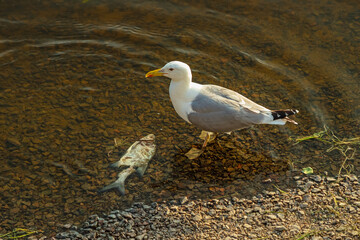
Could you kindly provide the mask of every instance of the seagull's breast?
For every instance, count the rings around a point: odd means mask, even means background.
[[[174,108],[178,115],[186,121],[190,123],[189,119],[188,118],[188,114],[193,111],[191,106],[192,102],[200,92],[203,85],[191,82],[190,83],[190,84],[186,86],[185,84],[171,81],[169,91],[171,100]]]

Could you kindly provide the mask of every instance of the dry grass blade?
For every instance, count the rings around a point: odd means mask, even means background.
[[[8,233],[1,235],[0,234],[0,239],[18,239],[22,238],[27,237],[30,235],[43,232],[40,230],[32,230],[20,228],[15,228],[14,230]]]
[[[341,176],[342,169],[346,171],[348,175],[353,169],[353,165],[347,164],[347,160],[354,159],[356,152],[357,148],[360,148],[360,137],[348,138],[341,139],[335,135],[335,133],[326,126],[324,126],[324,130],[313,134],[312,135],[299,138],[295,139],[295,144],[298,144],[304,141],[315,139],[331,146],[325,152],[331,152],[337,149],[344,157],[341,166],[338,172],[338,175]]]

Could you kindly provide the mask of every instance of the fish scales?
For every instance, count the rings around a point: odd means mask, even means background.
[[[136,171],[140,177],[142,177],[147,168],[149,162],[152,158],[156,152],[155,135],[153,134],[149,134],[132,144],[125,153],[120,159],[120,160],[110,165],[110,167],[118,168],[122,166],[127,166],[129,167],[118,174],[118,179],[114,182],[98,191],[100,193],[105,192],[114,189],[119,193],[123,195],[125,194],[125,181],[132,173]]]

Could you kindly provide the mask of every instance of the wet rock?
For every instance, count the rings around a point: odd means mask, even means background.
[[[336,178],[332,177],[326,177],[326,180],[329,182],[335,182],[336,180]]]
[[[311,191],[311,192],[316,193],[322,192],[321,191],[321,189],[317,188],[313,188]]]
[[[320,183],[322,181],[322,177],[319,175],[311,175],[310,178],[314,181]]]
[[[305,195],[304,195],[302,199],[304,200],[302,201],[308,202],[312,199],[311,196],[312,195],[307,194]]]
[[[309,204],[308,206],[308,203],[301,203],[300,206],[300,208],[304,209],[308,208]]]
[[[270,214],[266,216],[268,218],[272,220],[276,220],[277,218],[278,217],[272,214]]]
[[[252,228],[252,226],[248,224],[244,224],[243,226],[248,229]]]
[[[181,205],[185,204],[188,200],[189,199],[185,196],[186,197],[182,197],[179,202]]]
[[[318,236],[314,236],[310,239],[313,240],[323,240],[323,238]]]
[[[310,181],[309,181],[306,183],[305,184],[303,188],[303,189],[306,193],[314,184],[314,182]]]
[[[193,220],[196,221],[201,221],[202,220],[202,216],[199,214],[198,214],[194,216]]]
[[[294,231],[296,233],[300,232],[301,230],[300,226],[299,226],[295,224],[294,225],[290,225],[289,229],[291,230],[289,231]]]
[[[132,214],[128,212],[123,211],[122,213],[121,211],[121,214],[124,218],[131,219],[133,218]]]
[[[255,212],[262,212],[262,211],[261,207],[256,207],[252,210]]]
[[[135,239],[138,240],[143,240],[145,238],[146,234],[145,233],[137,236],[136,237]]]
[[[17,138],[13,137],[7,137],[6,140],[7,143],[14,146],[18,147],[22,145],[21,144],[19,140]]]
[[[358,177],[354,174],[351,174],[348,176],[349,180],[353,182],[358,181]]]
[[[278,225],[274,227],[274,230],[277,231],[281,232],[286,230],[286,227],[282,225]]]

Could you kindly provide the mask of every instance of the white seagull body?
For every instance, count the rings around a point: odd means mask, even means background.
[[[177,61],[168,62],[163,68],[146,73],[146,77],[165,76],[171,79],[169,90],[171,100],[175,110],[181,118],[205,131],[218,133],[223,132],[228,132],[249,127],[256,124],[270,124],[283,125],[287,122],[297,123],[287,117],[299,112],[291,109],[285,110],[280,110],[272,111],[252,101],[238,93],[229,89],[215,85],[203,85],[192,82],[192,76],[190,67],[185,63]]]

